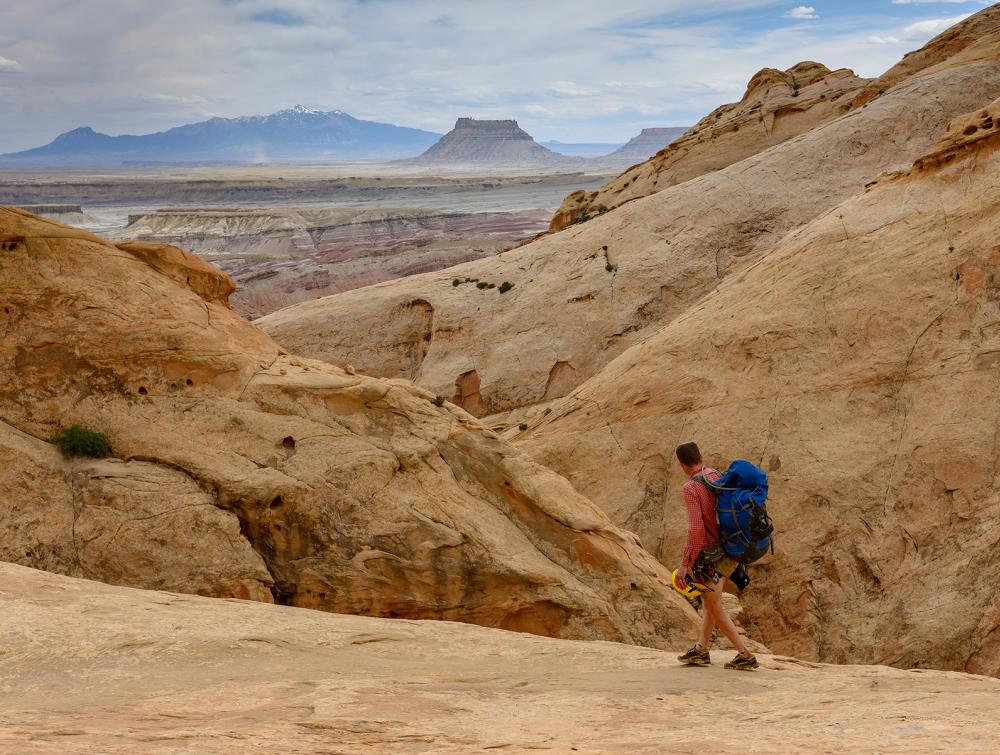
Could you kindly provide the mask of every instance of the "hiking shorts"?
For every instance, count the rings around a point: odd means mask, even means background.
[[[695,562],[692,572],[696,579],[704,584],[717,584],[721,579],[729,577],[738,568],[739,563],[733,559],[729,558],[719,546],[714,546],[702,550]]]

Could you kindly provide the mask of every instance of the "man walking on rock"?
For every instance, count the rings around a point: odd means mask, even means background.
[[[687,538],[680,566],[676,573],[676,581],[679,588],[685,589],[688,576],[707,587],[702,594],[703,616],[701,632],[696,644],[677,659],[683,664],[701,666],[710,665],[709,645],[714,628],[718,626],[739,652],[724,668],[736,670],[756,670],[759,665],[755,657],[747,648],[723,605],[722,596],[726,578],[738,568],[738,563],[727,556],[721,545],[716,512],[716,493],[701,480],[715,481],[721,477],[721,472],[704,465],[698,445],[690,441],[677,447],[676,454],[679,464],[688,477],[682,491],[688,519]]]

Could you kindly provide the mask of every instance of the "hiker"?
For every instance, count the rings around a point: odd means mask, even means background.
[[[728,556],[722,548],[716,511],[716,493],[700,479],[714,482],[722,476],[720,471],[704,466],[701,453],[696,443],[690,442],[677,446],[676,455],[679,463],[688,478],[682,490],[688,518],[687,537],[680,566],[676,573],[675,581],[680,589],[686,589],[688,579],[705,587],[702,592],[703,618],[700,635],[695,645],[677,659],[683,664],[699,666],[711,665],[709,646],[714,628],[718,626],[739,652],[724,668],[735,670],[756,670],[759,665],[753,654],[747,648],[723,605],[722,596],[726,579],[738,569],[739,563]]]

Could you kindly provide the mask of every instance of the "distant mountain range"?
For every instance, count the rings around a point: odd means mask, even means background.
[[[324,112],[298,106],[269,115],[211,119],[147,135],[108,136],[86,126],[64,133],[47,145],[34,149],[0,156],[1,163],[25,165],[118,165],[132,163],[250,162],[307,161],[331,162],[370,159],[390,159],[417,155],[435,143],[441,134],[422,130],[357,119],[339,110]]]
[[[318,111],[299,105],[272,114],[231,118],[215,118],[151,134],[110,136],[84,126],[62,134],[47,145],[24,151],[0,155],[0,167],[102,167],[201,164],[258,164],[292,162],[333,163],[343,162],[397,160],[421,156],[421,162],[477,162],[537,164],[570,168],[583,166],[588,159],[604,162],[621,144],[545,142],[539,145],[513,121],[479,121],[459,119],[475,128],[460,128],[445,135],[423,130],[358,119],[342,111]],[[667,144],[649,145],[650,155]]]

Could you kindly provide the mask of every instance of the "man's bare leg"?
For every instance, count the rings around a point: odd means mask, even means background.
[[[704,592],[703,595],[703,607],[702,626],[698,641],[698,647],[704,649],[708,649],[711,641],[713,631],[716,625],[716,620],[713,612],[704,600]]]
[[[726,611],[722,601],[722,594],[725,581],[724,579],[715,584],[711,592],[707,591],[702,594],[703,604],[706,610],[706,619],[711,613],[713,625],[717,625],[741,654],[749,657],[750,652],[739,635],[738,630]],[[700,641],[704,641],[704,628],[710,624],[703,623],[703,635]]]

